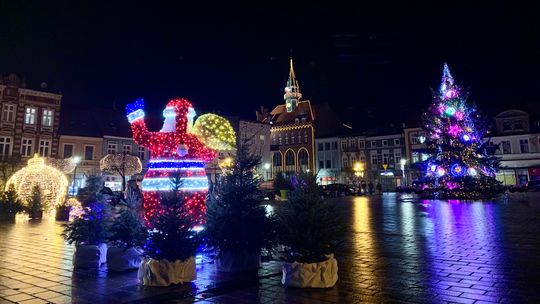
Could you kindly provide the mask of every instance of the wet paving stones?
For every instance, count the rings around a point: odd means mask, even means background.
[[[285,288],[280,283],[280,261],[265,262],[257,275],[233,275],[217,272],[212,261],[205,260],[197,265],[198,280],[193,283],[162,288],[151,288],[138,285],[135,271],[119,273],[100,270],[73,270],[71,263],[74,248],[64,243],[60,235],[62,231],[61,223],[37,222],[0,222],[0,303],[254,303],[524,303],[540,303],[540,220],[540,201],[538,197],[524,195],[497,202],[419,201],[405,199],[393,194],[370,197],[350,197],[334,199],[348,228],[348,239],[336,255],[339,263],[339,279],[336,287],[324,290]]]

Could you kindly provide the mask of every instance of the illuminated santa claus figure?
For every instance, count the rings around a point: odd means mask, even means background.
[[[210,147],[204,145],[191,130],[193,126],[193,120],[196,115],[191,103],[185,99],[175,99],[170,101],[163,112],[165,120],[162,129],[158,132],[149,132],[144,120],[144,100],[140,99],[126,107],[127,117],[131,125],[134,140],[138,144],[150,150],[151,154],[147,171],[142,182],[142,188],[144,200],[145,217],[146,221],[160,210],[159,205],[160,198],[163,193],[172,190],[173,184],[170,177],[181,175],[182,179],[180,190],[186,194],[186,206],[196,219],[202,220],[205,212],[205,201],[208,189],[208,180],[205,173],[205,163],[215,158],[217,152]]]

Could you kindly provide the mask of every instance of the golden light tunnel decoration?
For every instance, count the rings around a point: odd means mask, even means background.
[[[204,144],[209,147],[216,150],[234,150],[236,146],[236,139],[234,130],[228,120],[218,115],[212,114],[204,114],[197,118],[193,127],[193,132],[197,137]]]
[[[62,172],[55,168],[45,164],[45,159],[35,154],[34,157],[28,160],[28,165],[15,173],[8,181],[6,184],[6,190],[8,189],[10,184],[13,184],[18,195],[25,205],[30,200],[33,187],[37,185],[40,188],[42,196],[43,212],[49,212],[54,211],[56,207],[62,203],[67,193],[68,181],[66,177]]]

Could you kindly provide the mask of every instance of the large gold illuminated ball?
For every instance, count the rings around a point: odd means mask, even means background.
[[[42,203],[44,212],[54,211],[56,207],[62,203],[67,193],[68,181],[66,177],[62,172],[55,168],[45,164],[45,159],[35,154],[34,157],[28,160],[28,165],[15,173],[8,181],[6,184],[6,191],[12,183],[13,184],[18,195],[25,205],[31,199],[33,187],[37,185],[40,188],[42,197]]]
[[[193,132],[202,143],[215,150],[234,150],[236,146],[236,138],[234,130],[228,120],[218,115],[212,114],[205,114],[197,118],[193,127]]]

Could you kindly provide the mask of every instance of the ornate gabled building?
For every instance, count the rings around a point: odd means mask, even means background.
[[[263,120],[271,125],[271,133],[272,177],[281,172],[288,174],[296,173],[302,171],[306,172],[315,170],[315,153],[314,144],[315,130],[314,126],[315,120],[315,112],[309,100],[301,100],[302,96],[300,91],[299,84],[295,76],[292,59],[291,58],[289,77],[285,89],[284,98],[285,104],[278,105],[271,111],[269,116]]]
[[[62,95],[42,91],[27,89],[23,81],[14,74],[11,74],[6,77],[0,79],[0,100],[2,112],[0,118],[0,160],[5,161],[8,159],[12,159],[18,163],[25,164],[27,159],[38,153],[42,156],[53,157],[57,157],[58,147],[58,133],[60,114],[60,108]]]

